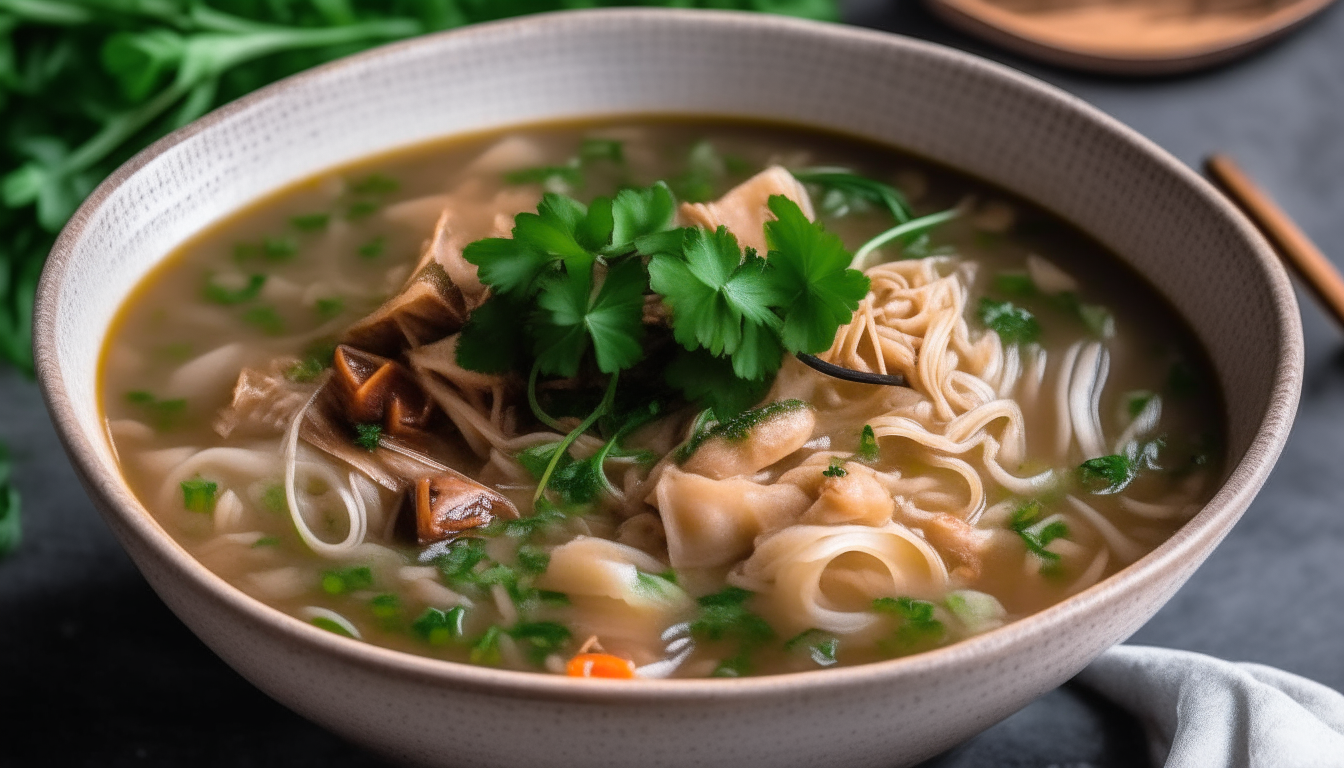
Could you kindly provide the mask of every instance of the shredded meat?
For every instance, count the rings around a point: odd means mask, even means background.
[[[772,165],[731,190],[718,200],[710,203],[683,203],[680,208],[680,217],[685,222],[713,230],[722,225],[735,235],[742,246],[754,248],[764,255],[767,250],[763,229],[764,223],[774,219],[768,208],[768,199],[774,195],[783,195],[794,201],[809,219],[816,218],[807,190],[783,167]]]
[[[265,371],[248,367],[241,371],[234,389],[231,404],[219,412],[213,425],[215,432],[225,439],[235,435],[252,437],[271,436],[282,434],[299,410],[314,392],[314,385],[292,382],[283,374],[299,361],[292,358],[281,358],[272,362]]]

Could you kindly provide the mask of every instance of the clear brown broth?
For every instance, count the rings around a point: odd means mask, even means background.
[[[444,193],[462,183],[462,168],[506,134],[492,133],[435,142],[337,168],[273,194],[202,232],[173,253],[129,296],[108,336],[101,365],[101,404],[109,425],[165,419],[163,430],[109,431],[129,484],[164,528],[191,553],[229,582],[291,616],[312,605],[336,611],[357,626],[365,640],[399,650],[457,661],[467,660],[469,644],[429,645],[407,627],[428,601],[397,586],[397,568],[416,566],[417,546],[388,542],[406,561],[372,563],[375,586],[339,596],[322,591],[322,578],[334,565],[304,549],[286,516],[265,511],[257,488],[241,489],[253,529],[268,540],[265,546],[230,544],[217,535],[211,515],[188,511],[161,490],[163,476],[146,457],[175,448],[237,446],[250,441],[220,438],[210,427],[214,414],[227,405],[239,368],[264,366],[279,355],[303,356],[304,348],[372,311],[393,292],[417,259],[437,213],[430,204],[424,213],[395,222],[388,214],[398,203]],[[1100,407],[1103,415],[1122,409],[1122,392],[1147,389],[1167,395],[1161,424],[1176,462],[1187,462],[1200,445],[1210,461],[1194,471],[1202,480],[1197,500],[1206,501],[1220,476],[1221,399],[1204,356],[1179,316],[1145,281],[1075,227],[1002,190],[891,149],[836,135],[780,125],[712,120],[637,119],[513,128],[506,133],[537,142],[550,163],[563,163],[587,137],[623,138],[630,175],[597,172],[576,197],[611,194],[622,180],[642,185],[680,174],[692,145],[707,139],[732,163],[714,185],[715,196],[769,163],[798,166],[845,166],[904,188],[919,214],[945,209],[967,196],[1011,206],[1016,221],[1008,235],[985,232],[963,219],[937,230],[932,241],[978,263],[981,275],[1021,269],[1028,253],[1041,254],[1079,280],[1081,301],[1104,305],[1113,313],[1118,333],[1109,344],[1112,374]],[[1067,596],[1065,580],[1036,578],[1021,554],[990,559],[971,588],[995,595],[1013,620],[1040,610]],[[1094,496],[1088,500],[1145,550],[1157,547],[1181,522],[1144,520],[1121,509],[1115,496]],[[266,272],[269,280],[256,300],[226,307],[200,299],[206,279],[227,272]],[[1057,352],[1079,338],[1083,326],[1064,311],[1026,302],[1041,320],[1043,348]],[[181,392],[172,383],[186,361],[235,341],[243,345],[217,373]],[[852,248],[891,225],[885,213],[876,210],[822,220]],[[774,645],[758,652],[754,673],[782,672],[816,668],[811,661]],[[268,594],[249,576],[284,568],[311,587],[292,595]],[[1140,475],[1130,490],[1154,497],[1191,480],[1171,470]],[[704,643],[679,674],[706,675],[726,652],[722,644]],[[1181,398],[1168,390],[1172,366],[1179,360],[1201,385],[1194,397]],[[1034,414],[1026,414],[1028,457],[1046,456],[1053,438],[1048,425],[1032,430]],[[397,180],[396,192],[361,197],[350,186],[374,173]],[[383,591],[399,594],[401,615],[383,621],[369,612],[369,600]],[[678,574],[693,596],[720,589],[722,574]],[[185,399],[185,407],[165,415],[127,395],[145,391],[162,400]],[[890,650],[840,647],[840,664],[861,663],[886,657]],[[321,232],[300,232],[290,219],[315,212],[330,213],[330,224]],[[499,617],[468,613],[468,635],[478,635]],[[477,473],[482,463],[459,440],[461,470]],[[479,178],[485,196],[506,185],[499,173]],[[564,622],[564,607],[538,609],[537,618]],[[835,442],[853,441],[853,425],[836,425]],[[1074,526],[1079,543],[1094,544],[1098,534]],[[266,256],[266,237],[294,246],[275,247]],[[613,522],[595,521],[594,532],[612,531]],[[980,279],[969,307],[992,281]],[[359,210],[364,199],[378,205],[371,213]],[[1121,567],[1112,558],[1106,576]],[[1008,497],[1000,490],[990,504]]]

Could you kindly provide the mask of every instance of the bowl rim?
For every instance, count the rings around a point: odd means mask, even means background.
[[[1051,634],[1101,603],[1120,599],[1131,589],[1173,570],[1194,551],[1218,541],[1259,491],[1287,440],[1300,394],[1303,371],[1303,341],[1300,317],[1288,276],[1271,249],[1246,218],[1195,172],[1139,133],[1076,97],[1009,67],[948,47],[895,34],[786,17],[740,12],[648,8],[560,11],[474,25],[388,44],[299,73],[246,95],[161,138],[131,158],[96,187],[61,231],[42,272],[34,308],[34,354],[39,385],[62,444],[96,505],[123,542],[130,536],[194,588],[210,594],[223,608],[250,621],[252,630],[268,633],[278,642],[302,645],[369,672],[447,688],[530,700],[663,706],[715,700],[746,700],[919,678],[961,665],[980,662],[1032,644],[1048,642]],[[128,179],[163,153],[236,114],[346,68],[375,66],[389,54],[477,38],[520,39],[560,27],[596,23],[716,25],[821,38],[836,42],[896,47],[995,78],[1059,103],[1144,154],[1195,191],[1225,217],[1253,252],[1270,287],[1282,347],[1275,350],[1275,374],[1267,409],[1246,452],[1205,507],[1161,545],[1121,571],[1052,606],[984,634],[912,656],[854,666],[735,679],[573,680],[563,676],[482,667],[398,651],[332,634],[251,597],[205,567],[176,542],[130,491],[120,473],[104,471],[93,445],[107,436],[85,433],[79,426],[60,366],[56,330],[60,291],[68,266],[94,212]]]

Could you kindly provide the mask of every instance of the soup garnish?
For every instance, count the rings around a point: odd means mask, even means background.
[[[876,146],[768,124],[645,121],[522,129],[418,148],[323,175],[278,194],[188,243],[127,302],[105,350],[101,396],[126,479],[159,522],[207,566],[253,597],[335,634],[446,660],[583,677],[638,678],[758,675],[856,664],[918,653],[993,629],[1082,591],[1158,546],[1202,505],[1218,476],[1219,396],[1183,324],[1149,287],[1069,226],[992,188]]]

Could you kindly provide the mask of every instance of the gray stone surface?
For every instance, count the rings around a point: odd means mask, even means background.
[[[31,382],[0,373],[0,435],[12,448],[25,507],[26,543],[0,565],[0,763],[9,766],[374,766],[380,763],[289,712],[249,686],[208,651],[159,602],[125,556],[78,487]],[[1308,299],[1302,303],[1308,355],[1305,390],[1296,428],[1278,468],[1244,519],[1186,587],[1132,641],[1270,664],[1344,690],[1344,606],[1344,511],[1336,485],[1344,436],[1344,359],[1339,332]],[[911,0],[851,0],[845,3],[848,21],[946,43],[1003,61],[1075,93],[1142,132],[1193,166],[1214,149],[1232,153],[1327,252],[1344,261],[1344,9],[1335,8],[1309,27],[1246,61],[1198,75],[1154,81],[1133,81],[1083,76],[1024,62],[949,31]],[[978,768],[982,766],[1147,766],[1138,722],[1086,691],[1066,685],[929,765],[938,768]]]

